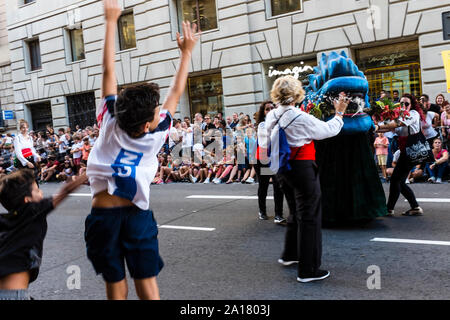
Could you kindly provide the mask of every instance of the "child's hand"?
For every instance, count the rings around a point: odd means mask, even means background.
[[[178,46],[183,53],[191,53],[197,42],[200,37],[201,32],[200,30],[197,34],[198,29],[196,24],[191,25],[189,21],[185,22],[183,20],[182,24],[183,36],[182,38],[179,32],[177,32],[177,40]]]
[[[104,8],[105,20],[110,21],[117,21],[121,14],[121,9],[118,4],[118,0],[103,0]]]

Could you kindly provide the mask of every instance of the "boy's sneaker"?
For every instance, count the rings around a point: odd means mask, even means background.
[[[407,210],[408,211],[402,213],[402,215],[407,216],[418,216],[423,214],[423,209],[420,207],[416,207],[418,208],[414,208]]]
[[[262,220],[268,220],[268,216],[264,213],[259,212],[259,219]]]
[[[204,182],[204,184],[209,184],[210,183],[210,179],[208,177]]]
[[[303,283],[311,282],[313,281],[317,281],[325,279],[330,276],[330,272],[325,270],[317,270],[317,272],[308,274],[302,274],[297,277],[297,281]]]
[[[286,221],[286,219],[280,216],[275,216],[274,221],[275,224],[279,224],[287,222]]]
[[[254,178],[249,177],[245,182],[245,183],[250,184],[256,183],[255,182]]]
[[[441,184],[442,183],[442,179],[441,178],[437,178],[436,182],[437,184]]]
[[[278,263],[282,264],[284,266],[288,266],[299,263],[299,261],[297,260],[292,260],[280,258],[279,260],[278,258]]]
[[[433,176],[429,178],[428,181],[428,182],[433,183],[437,182],[436,181],[436,178]]]

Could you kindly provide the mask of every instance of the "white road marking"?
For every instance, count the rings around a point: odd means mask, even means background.
[[[450,241],[440,241],[422,240],[406,239],[386,238],[375,238],[370,240],[370,241],[381,242],[401,243],[420,244],[439,245],[450,246]]]
[[[209,232],[217,230],[214,228],[194,227],[180,226],[166,225],[158,225],[159,228],[170,229],[188,230],[201,231],[207,231]]]
[[[418,198],[416,199],[418,202],[431,203],[450,203],[450,199],[446,198]],[[405,202],[407,201],[405,198]]]
[[[231,196],[211,195],[192,195],[185,198],[190,199],[204,199],[223,200],[256,200],[259,198],[256,196]],[[268,196],[267,199],[269,200],[273,200],[273,196]]]

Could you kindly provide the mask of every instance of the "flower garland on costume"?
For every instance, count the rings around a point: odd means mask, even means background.
[[[400,119],[404,120],[410,117],[410,113],[406,109],[402,108],[399,103],[395,104],[388,99],[384,99],[376,102],[370,113],[374,121],[387,123],[393,121],[400,122]]]

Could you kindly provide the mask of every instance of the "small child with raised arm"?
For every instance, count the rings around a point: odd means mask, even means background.
[[[43,244],[47,229],[47,215],[53,210],[72,192],[87,180],[87,176],[81,176],[71,183],[65,184],[54,197],[44,198],[43,193],[38,187],[35,181],[34,171],[28,169],[24,169],[6,176],[0,180],[0,202],[8,212],[0,215],[0,300],[29,300],[28,287],[37,278],[42,258]]]
[[[180,63],[167,97],[161,106],[160,102],[159,86],[153,82],[126,88],[117,95],[117,84],[115,72],[115,32],[121,11],[116,0],[103,0],[106,26],[103,62],[102,96],[104,100],[97,117],[100,130],[99,136],[89,156],[87,170],[93,196],[92,203],[92,210],[85,223],[85,238],[87,249],[87,255],[97,274],[101,274],[106,284],[107,299],[126,299],[128,294],[125,267],[126,262],[130,275],[134,280],[137,295],[141,299],[160,299],[156,278],[163,266],[163,262],[159,254],[157,234],[157,225],[150,207],[150,186],[158,168],[157,155],[167,138],[180,97],[185,90],[192,51],[199,38],[195,25],[191,26],[189,22],[182,24],[183,38],[177,32],[177,43],[181,52]]]

